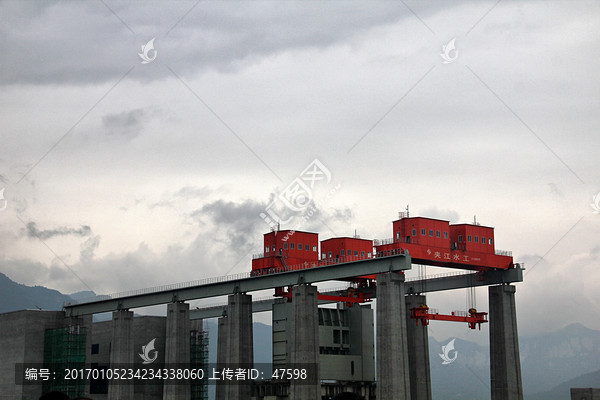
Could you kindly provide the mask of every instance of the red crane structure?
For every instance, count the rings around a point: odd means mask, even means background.
[[[486,271],[497,269],[509,269],[515,267],[511,251],[495,250],[494,228],[474,222],[470,224],[452,224],[448,221],[424,217],[410,217],[408,211],[399,213],[399,218],[392,223],[392,238],[381,240],[363,239],[357,236],[349,237],[335,237],[321,241],[319,246],[318,233],[301,231],[276,229],[264,234],[264,253],[253,255],[251,275],[255,276],[308,268],[319,267],[399,254],[409,254],[413,263],[424,265],[467,270]],[[448,315],[436,313],[425,304],[410,310],[412,318],[424,325],[428,325],[430,320],[466,322],[472,330],[487,322],[487,313],[471,308],[466,312],[455,311]],[[345,296],[334,296],[318,294],[319,300],[330,300],[344,302],[349,306],[370,301],[371,297],[368,291],[359,291],[351,287]],[[360,288],[375,287],[375,276],[358,276],[351,280]],[[276,288],[275,296],[291,299],[292,294],[291,289]]]

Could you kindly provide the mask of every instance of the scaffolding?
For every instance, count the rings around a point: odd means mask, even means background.
[[[190,369],[203,369],[206,373],[208,365],[209,337],[207,331],[193,330],[190,333]],[[206,379],[201,380],[191,380],[191,400],[208,400],[208,388]]]
[[[44,367],[55,373],[55,378],[44,382],[43,389],[44,393],[52,391],[60,391],[71,397],[83,396],[85,387],[85,382],[83,378],[79,379],[64,379],[65,370],[70,369],[80,369],[85,367],[86,353],[86,341],[87,333],[85,328],[78,326],[72,326],[54,329],[47,329],[45,332],[44,347]]]

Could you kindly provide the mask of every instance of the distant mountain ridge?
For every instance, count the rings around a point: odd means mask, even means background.
[[[0,272],[0,313],[28,309],[61,310],[65,302],[73,299],[69,296],[65,295],[56,290],[51,289],[41,286],[27,286],[15,282],[5,275]]]
[[[594,372],[576,377],[560,384],[549,391],[531,395],[526,397],[526,400],[561,400],[570,398],[570,388],[600,388],[600,370]]]

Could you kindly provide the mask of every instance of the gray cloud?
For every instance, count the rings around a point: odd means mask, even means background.
[[[0,83],[83,83],[114,82],[130,68],[140,63],[137,53],[142,45],[154,37],[159,60],[167,60],[185,73],[193,73],[207,68],[228,69],[283,51],[309,47],[320,48],[347,41],[375,27],[413,16],[403,4],[365,1],[278,3],[258,1],[254,2],[239,2],[232,8],[230,4],[217,2],[202,2],[171,31],[168,31],[194,3],[151,3],[107,2],[109,9],[99,2],[53,3],[0,2],[0,15],[5,16],[0,32],[3,39],[2,60],[12,60],[3,63]],[[171,73],[164,68],[156,68],[154,78],[167,76]],[[419,8],[419,12],[425,15],[434,11],[435,7]],[[149,79],[144,75],[137,75],[133,72],[130,78]]]
[[[103,128],[108,134],[132,138],[138,135],[143,126],[143,118],[146,114],[143,109],[136,109],[114,114],[109,114],[102,117],[102,122]]]
[[[457,223],[462,221],[459,221],[460,216],[458,212],[454,210],[448,209],[441,209],[437,207],[431,207],[420,210],[419,215],[420,216],[426,217],[446,220],[452,223]]]
[[[81,263],[88,262],[94,258],[94,254],[95,250],[99,247],[100,241],[100,236],[96,235],[87,239],[85,242],[80,245],[80,259]]]
[[[269,227],[260,219],[259,214],[264,211],[266,204],[251,200],[246,200],[241,203],[237,203],[229,201],[218,200],[203,206],[198,210],[192,212],[191,216],[198,220],[202,220],[203,217],[209,217],[218,229],[226,233],[226,240],[229,240],[234,249],[239,249],[242,251],[250,251],[252,246],[257,240],[257,233]]]
[[[207,187],[184,186],[175,193],[174,196],[186,199],[205,198],[212,191]]]
[[[35,222],[29,222],[27,225],[27,236],[30,238],[36,238],[44,240],[49,239],[56,236],[76,236],[83,237],[91,235],[92,232],[90,226],[83,225],[77,229],[73,228],[61,227],[53,229],[45,230],[39,230]]]

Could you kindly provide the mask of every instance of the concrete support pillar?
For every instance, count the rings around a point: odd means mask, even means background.
[[[523,396],[516,315],[515,296],[516,288],[511,285],[489,286],[489,322],[490,348],[491,400],[522,400]]]
[[[110,368],[133,368],[134,358],[133,319],[134,317],[133,312],[126,310],[113,311],[112,320],[112,334],[110,356]],[[108,391],[108,400],[133,400],[134,396],[134,389],[133,380],[131,383],[125,382],[121,382],[117,384],[109,384]]]
[[[407,336],[411,400],[432,400],[430,368],[428,334],[428,326],[423,326],[420,321],[410,318],[410,310],[423,304],[426,304],[426,296],[422,295],[406,295]]]
[[[217,369],[221,370],[226,367],[227,361],[228,338],[227,325],[227,316],[224,316],[218,319],[218,327],[217,350]],[[226,387],[224,382],[219,379],[216,383],[216,400],[225,400],[225,389]]]
[[[225,366],[232,369],[241,368],[252,368],[253,364],[253,337],[252,314],[252,296],[241,293],[229,295],[227,313],[227,353]],[[250,399],[252,387],[251,384],[227,384],[225,387],[225,400]]]
[[[410,385],[406,311],[404,281],[404,274],[390,273],[377,274],[376,342],[376,351],[377,381],[376,396],[377,400],[410,400]]]
[[[288,368],[305,368],[309,370],[309,377],[316,378],[309,383],[291,381],[289,396],[289,400],[321,400],[321,391],[319,373],[319,342],[317,288],[311,285],[302,284],[293,288],[292,305],[293,311],[288,338]]]
[[[191,326],[189,314],[189,304],[182,302],[174,302],[167,305],[167,317],[165,341],[165,363],[168,368],[185,368],[189,367],[190,359],[190,330]],[[189,384],[184,384],[181,382],[166,380],[163,386],[163,399],[168,400],[189,399],[191,395]]]

